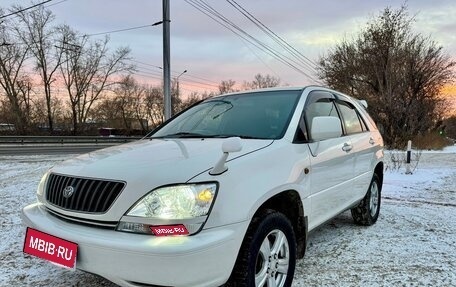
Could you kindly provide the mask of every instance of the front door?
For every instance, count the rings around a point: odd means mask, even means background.
[[[349,136],[343,135],[339,137],[315,142],[310,137],[308,146],[312,155],[310,160],[311,164],[310,172],[311,208],[309,223],[309,230],[323,223],[346,209],[349,203],[353,186],[354,169],[355,159],[353,151],[353,146]],[[340,118],[339,112],[336,107],[336,99],[332,94],[324,91],[314,91],[309,94],[305,107],[304,114],[307,130],[307,138],[310,135],[312,119],[317,116],[332,116]]]

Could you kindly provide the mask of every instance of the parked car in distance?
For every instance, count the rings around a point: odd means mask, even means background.
[[[383,175],[383,139],[365,108],[368,104],[327,88],[309,86],[298,88],[276,88],[227,94],[204,100],[179,114],[141,140],[79,156],[54,167],[43,176],[37,191],[38,202],[25,207],[21,213],[27,229],[24,251],[64,266],[98,274],[122,286],[292,286],[296,260],[304,256],[309,232],[346,210],[351,210],[355,224],[373,225],[379,216]]]

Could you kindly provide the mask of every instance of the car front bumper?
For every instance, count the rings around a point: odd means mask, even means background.
[[[76,268],[102,276],[113,282],[122,286],[147,286],[148,284],[162,286],[220,286],[229,278],[245,233],[248,226],[248,221],[200,231],[202,232],[192,236],[158,237],[147,235],[127,233],[76,224],[62,220],[48,213],[41,204],[37,203],[25,207],[22,212],[22,217],[24,225],[78,244],[78,250]]]

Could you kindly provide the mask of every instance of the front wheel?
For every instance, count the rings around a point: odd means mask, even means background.
[[[367,192],[365,196],[361,202],[355,207],[351,209],[351,213],[354,220],[356,224],[367,226],[373,225],[377,221],[379,214],[380,210],[381,196],[381,183],[379,178],[377,174],[374,174]]]
[[[259,217],[255,217],[249,227],[240,250],[233,272],[226,286],[247,287],[290,287],[293,279],[296,260],[296,242],[295,237],[291,223],[283,214],[269,210],[268,212]]]

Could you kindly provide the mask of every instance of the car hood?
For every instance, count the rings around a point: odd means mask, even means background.
[[[50,172],[72,176],[123,181],[127,183],[125,188],[110,210],[105,215],[84,215],[84,217],[101,220],[117,220],[139,199],[153,189],[164,185],[184,183],[199,174],[212,168],[222,155],[221,146],[225,139],[146,139],[89,153],[64,162],[52,168]],[[273,140],[249,140],[242,140],[242,151],[229,154],[228,161],[263,148],[271,144]],[[76,215],[72,212],[58,210],[69,215]],[[214,181],[218,177],[214,176]],[[49,206],[53,209],[56,207]]]

